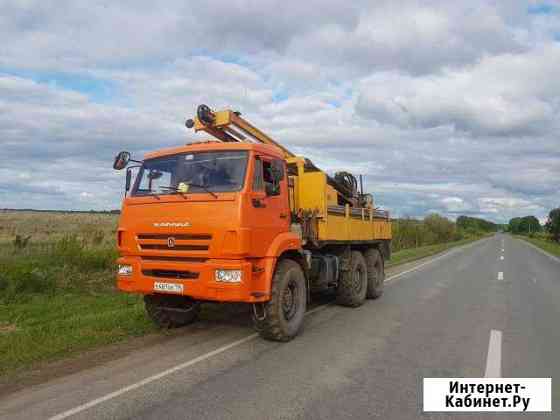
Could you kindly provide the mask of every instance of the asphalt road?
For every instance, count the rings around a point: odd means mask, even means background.
[[[293,341],[285,344],[266,342],[254,336],[246,314],[212,323],[205,322],[186,328],[184,332],[163,344],[142,348],[116,360],[4,396],[0,401],[0,418],[19,419],[49,418],[156,419],[372,419],[463,418],[474,419],[513,418],[512,413],[492,414],[479,413],[452,415],[422,412],[422,377],[483,377],[488,367],[489,338],[492,330],[501,332],[501,361],[490,367],[505,377],[552,377],[552,413],[524,413],[523,419],[560,418],[554,411],[556,401],[560,401],[560,387],[555,379],[560,377],[560,261],[544,254],[523,242],[504,235],[497,235],[428,260],[391,270],[383,297],[356,309],[328,305],[318,307],[307,315],[303,334]]]

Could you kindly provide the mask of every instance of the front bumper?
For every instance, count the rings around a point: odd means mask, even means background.
[[[271,261],[250,262],[246,260],[226,260],[210,259],[203,262],[171,262],[151,261],[144,259],[140,256],[126,256],[118,259],[117,264],[122,265],[132,265],[132,275],[117,275],[117,284],[119,289],[126,292],[149,294],[154,294],[154,282],[179,283],[183,285],[183,295],[199,300],[230,302],[246,302],[250,303],[268,301],[270,292],[266,278],[266,272],[270,271],[267,266],[271,265]],[[215,273],[216,269],[242,270],[242,280],[238,283],[224,283],[215,281]],[[179,278],[169,275],[176,272],[193,278]]]

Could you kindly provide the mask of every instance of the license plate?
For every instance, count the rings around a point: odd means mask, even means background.
[[[154,291],[164,292],[171,293],[183,293],[183,284],[174,283],[160,282],[154,282],[154,286],[153,287]]]

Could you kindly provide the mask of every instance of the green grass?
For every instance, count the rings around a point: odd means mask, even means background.
[[[0,376],[33,366],[36,362],[57,359],[81,351],[122,340],[128,337],[142,335],[155,330],[152,324],[146,317],[140,296],[106,292],[96,296],[80,294],[61,294],[53,296],[36,295],[23,302],[0,305]]]
[[[116,252],[113,246],[99,241],[92,241],[73,233],[49,241],[28,243],[23,247],[14,243],[0,243],[0,375],[10,374],[33,366],[38,362],[54,359],[121,340],[131,336],[142,335],[155,329],[145,315],[141,296],[118,293],[115,287],[115,266]]]
[[[554,242],[553,241],[541,238],[535,238],[523,236],[515,236],[530,243],[536,246],[553,255],[560,257],[560,243]]]
[[[393,253],[389,262],[386,266],[389,267],[410,262],[433,255],[440,253],[451,248],[472,242],[481,238],[475,237],[477,238],[468,238],[457,241],[439,244],[423,246],[421,247],[405,249]]]

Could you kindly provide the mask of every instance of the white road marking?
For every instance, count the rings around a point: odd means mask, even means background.
[[[504,280],[504,276],[503,272],[499,271],[501,272],[498,272],[498,276],[497,279],[500,280]]]
[[[500,260],[504,260],[504,256],[500,256]]]
[[[137,382],[100,397],[51,417],[47,420],[62,420],[86,410],[102,403],[139,388],[171,374],[189,367],[252,340],[258,337],[258,333],[254,333],[190,360],[175,366]],[[458,251],[475,244],[477,241],[470,244],[454,249],[410,269],[386,278],[385,283],[417,270],[440,259],[450,255]],[[331,304],[324,304],[306,312],[306,316],[325,308]]]
[[[109,400],[162,378],[180,370],[184,369],[197,363],[217,355],[251,340],[257,337],[258,333],[255,333],[250,335],[202,355],[154,375],[146,378],[140,381],[98,398],[54,416],[48,420],[61,420],[69,417],[101,403]]]
[[[536,280],[537,282],[536,278],[532,278],[533,283],[536,284]]]
[[[503,247],[501,250],[501,252],[504,252],[505,251]]]
[[[491,330],[490,335],[488,351],[486,364],[485,377],[493,378],[497,378],[501,377],[501,354],[502,332],[498,330]]]

